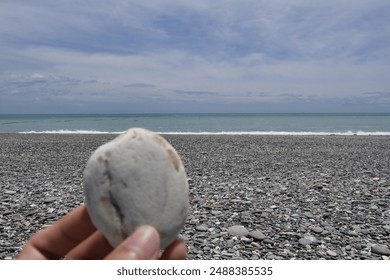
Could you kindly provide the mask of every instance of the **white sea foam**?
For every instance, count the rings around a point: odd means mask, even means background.
[[[285,131],[231,131],[213,132],[209,132],[206,131],[202,132],[157,132],[158,134],[175,135],[173,134],[180,135],[280,135],[315,136],[337,135],[344,136],[350,135],[369,136],[389,136],[390,132],[386,131],[378,131],[374,132],[358,131],[334,132],[313,132],[299,131],[295,132]],[[33,131],[18,132],[24,134],[119,134],[125,131],[117,132],[102,131],[92,130],[64,130],[60,130],[38,131],[31,130]]]
[[[377,136],[383,136],[390,135],[390,132],[380,132],[382,131],[374,132],[366,132],[362,131],[354,132],[350,131],[344,132],[305,132],[303,131],[299,132],[277,131],[250,131],[246,132],[240,131],[234,131],[232,132],[228,131],[226,132],[160,132],[160,134],[171,134],[194,135],[292,135],[311,136],[315,136],[338,135],[359,135],[368,136],[372,135]]]
[[[36,131],[32,130],[30,131],[18,132],[21,134],[119,134],[124,132],[110,132],[106,131],[88,130],[65,130],[61,129],[59,130],[54,130],[40,131]]]

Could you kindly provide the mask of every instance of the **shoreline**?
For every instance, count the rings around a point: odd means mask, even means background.
[[[295,131],[291,132],[285,131],[228,131],[224,132],[154,132],[161,135],[187,135],[191,136],[202,135],[206,135],[237,136],[245,135],[266,136],[390,136],[390,131],[384,131],[368,132],[360,131],[352,132],[354,131],[340,132],[305,132]],[[25,132],[3,133],[4,134],[48,134],[71,135],[106,135],[104,134],[113,135],[117,135],[125,132],[126,131],[116,132],[95,131],[85,130],[60,130],[56,131],[31,131]]]
[[[389,259],[382,249],[390,244],[390,136],[349,135],[186,135],[161,133],[179,153],[185,166],[190,186],[190,209],[187,221],[180,235],[185,240],[188,247],[188,259]],[[100,145],[114,138],[116,134],[34,134],[0,133],[0,184],[2,191],[0,198],[0,259],[15,258],[26,240],[38,230],[51,224],[84,201],[82,189],[82,173],[89,155]],[[242,225],[249,233],[242,237],[231,231],[233,225]]]

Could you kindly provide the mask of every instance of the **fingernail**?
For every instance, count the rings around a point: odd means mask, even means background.
[[[152,259],[157,258],[159,251],[160,244],[159,235],[157,231],[154,227],[147,225],[143,225],[136,230],[132,235],[125,240],[123,245],[128,249],[135,254],[137,259]]]

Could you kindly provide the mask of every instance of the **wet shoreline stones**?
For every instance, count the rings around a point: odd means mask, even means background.
[[[188,259],[316,259],[369,259],[388,260],[390,244],[390,136],[274,136],[166,135],[165,137],[179,153],[186,168],[190,192],[190,206],[188,218],[179,236],[186,241],[188,249]],[[71,210],[84,202],[82,187],[82,175],[87,159],[98,146],[113,138],[117,135],[36,135],[0,134],[0,259],[16,258],[26,240],[35,232],[52,224]],[[249,232],[241,236],[229,234],[229,227],[240,226]]]

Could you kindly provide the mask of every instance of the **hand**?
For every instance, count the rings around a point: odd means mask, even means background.
[[[90,219],[86,206],[82,205],[69,213],[52,226],[38,232],[29,240],[17,259],[59,259],[63,258],[68,259],[106,259],[137,260],[158,259],[160,254],[160,238],[156,229],[150,226],[146,225],[139,227],[136,231],[120,244],[116,248],[112,248],[100,231],[95,228]],[[165,250],[159,259],[185,259],[186,255],[186,247],[184,242],[180,240],[176,240]]]

